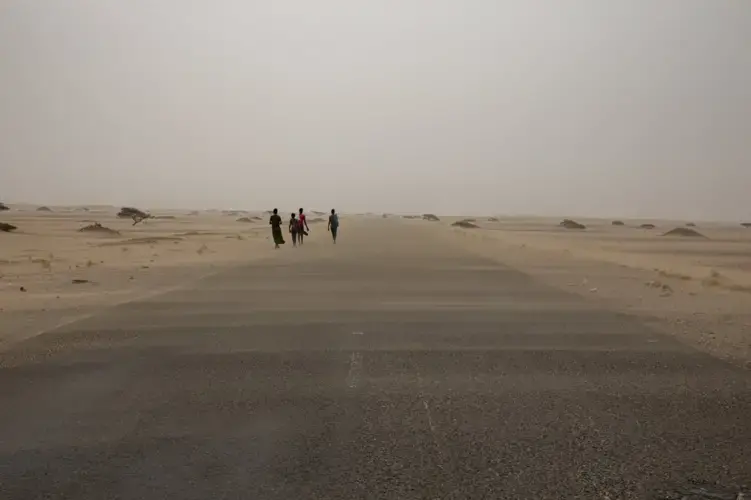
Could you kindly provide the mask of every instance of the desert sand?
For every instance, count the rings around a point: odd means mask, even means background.
[[[53,207],[44,211],[30,206],[12,206],[12,210],[1,212],[0,220],[18,227],[11,233],[0,232],[0,346],[93,314],[100,309],[168,290],[240,262],[263,258],[272,254],[266,213],[242,213],[243,221],[234,213],[198,212],[170,210],[152,211],[155,217],[134,225],[132,219],[116,217],[119,207]],[[107,229],[86,231],[80,229],[97,224]]]
[[[575,219],[586,229],[568,229],[561,225],[562,219],[526,217],[475,217],[475,230],[451,226],[468,217],[442,217],[441,223],[434,223],[433,230],[440,231],[447,243],[456,244],[529,274],[546,283],[586,297],[597,307],[602,306],[640,317],[652,327],[675,336],[685,342],[706,352],[746,363],[751,356],[751,231],[737,223],[697,223],[662,220],[625,220],[619,225],[608,219]],[[699,237],[664,235],[675,229],[688,227],[699,233]],[[653,224],[655,229],[642,229],[642,224]]]
[[[686,221],[624,220],[622,225],[606,219],[575,219],[585,229],[551,218],[484,216],[387,216],[367,214],[348,216],[345,223],[372,224],[372,231],[384,231],[384,239],[391,224],[412,224],[416,230],[413,245],[422,245],[424,231],[446,244],[457,246],[530,274],[544,282],[587,297],[595,307],[605,307],[638,316],[653,326],[705,351],[739,360],[751,360],[751,231],[739,224],[699,223],[695,225]],[[115,217],[120,207],[53,207],[39,211],[36,206],[15,207],[2,213],[1,221],[19,226],[13,233],[0,233],[0,345],[23,339],[92,314],[101,309],[169,290],[230,266],[275,256],[264,212],[172,210],[151,211],[155,217],[134,226],[132,220]],[[689,225],[701,237],[664,235],[671,230]],[[81,232],[80,228],[97,223],[114,231]],[[310,223],[326,220],[311,210]],[[642,224],[653,224],[655,229],[643,229]]]

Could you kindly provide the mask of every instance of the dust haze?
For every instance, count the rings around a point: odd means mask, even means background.
[[[682,0],[614,2],[444,1],[200,1],[171,0],[126,2],[5,0],[0,8],[0,200],[50,204],[101,203],[200,208],[336,207],[342,211],[539,214],[738,220],[751,217],[747,186],[751,185],[751,56],[751,6],[747,2]]]

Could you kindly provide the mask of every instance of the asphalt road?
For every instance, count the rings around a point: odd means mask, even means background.
[[[100,315],[29,340],[0,356],[0,499],[257,499],[662,498],[735,498],[743,484],[751,484],[751,378],[748,373],[654,333],[634,319],[544,285],[515,270],[482,259],[409,226],[377,221],[355,228],[343,227],[340,244],[334,248],[316,228],[303,249],[283,248],[268,259],[211,276],[181,290],[110,309]],[[720,496],[700,496],[703,487]]]

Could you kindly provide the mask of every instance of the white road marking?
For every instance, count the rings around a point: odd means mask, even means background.
[[[440,459],[438,466],[443,469],[443,463],[447,460],[447,455],[443,449],[439,440],[437,431],[437,427],[434,422],[430,408],[430,407],[423,391],[424,385],[423,380],[420,374],[419,369],[416,363],[414,364],[418,386],[418,396],[422,403],[426,413],[429,429],[431,432],[431,436]]]
[[[362,370],[362,357],[361,353],[357,352],[353,352],[350,357],[350,366],[346,381],[349,388],[356,388],[360,381]]]

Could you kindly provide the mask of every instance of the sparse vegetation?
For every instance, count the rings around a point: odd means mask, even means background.
[[[654,229],[657,227],[653,224],[647,223],[640,225],[640,228],[645,229],[652,230],[650,229]]]
[[[440,221],[440,220],[437,216],[433,214],[428,213],[422,215],[423,220],[432,221]]]
[[[4,203],[0,202],[0,211],[6,211],[11,209],[6,205]]]
[[[499,222],[499,219],[496,217],[489,217],[488,220],[490,222]]]
[[[559,225],[567,229],[575,229],[579,230],[586,229],[586,226],[575,221],[570,219],[564,219]]]
[[[452,223],[452,226],[459,227],[467,229],[469,229],[480,228],[477,225],[469,220],[463,220]]]
[[[133,226],[143,221],[152,217],[151,215],[145,212],[133,207],[122,207],[117,216],[121,218],[130,218],[134,221]]]
[[[236,220],[236,222],[249,223],[253,222],[253,220],[251,218],[247,217],[241,217]]]
[[[615,220],[610,223],[614,226],[624,226],[625,224],[623,221],[619,220]]]
[[[96,222],[94,223],[83,227],[78,230],[80,232],[90,232],[103,234],[110,235],[117,235],[121,234],[117,231],[104,226]]]
[[[36,209],[36,210],[42,212],[53,212],[51,211],[53,210],[46,206],[41,206]]]
[[[0,231],[6,232],[10,232],[16,230],[17,228],[16,226],[6,223],[4,223],[0,222]]]
[[[742,226],[746,228],[751,228],[751,223],[745,222],[740,224],[742,225],[740,226]]]

